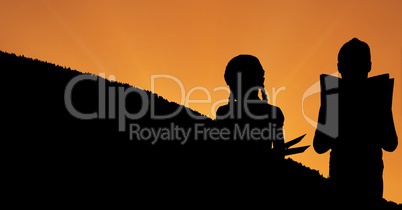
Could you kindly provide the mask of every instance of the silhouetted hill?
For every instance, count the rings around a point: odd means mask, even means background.
[[[83,73],[50,63],[0,51],[0,68],[4,78],[3,99],[5,122],[3,140],[8,146],[4,148],[11,154],[7,157],[12,167],[13,178],[17,180],[15,190],[22,192],[37,203],[53,201],[74,204],[79,202],[100,204],[108,201],[128,203],[136,206],[161,204],[165,207],[175,206],[196,207],[233,207],[262,205],[262,207],[291,208],[319,207],[325,209],[331,208],[331,188],[329,182],[316,170],[311,169],[289,158],[285,160],[283,178],[273,180],[271,168],[267,166],[266,157],[252,149],[249,144],[217,141],[210,138],[196,139],[195,125],[202,129],[211,129],[216,126],[214,121],[195,111],[169,101],[154,93],[87,73]],[[161,135],[157,138],[152,138],[153,132],[161,134],[166,130],[176,131],[175,136]],[[154,119],[153,114],[160,116],[170,114],[178,112],[167,119]],[[386,207],[402,207],[392,202],[384,201]],[[183,135],[182,131],[189,133],[188,141],[183,142]],[[143,115],[135,118],[135,114]],[[149,136],[150,140],[143,140]]]

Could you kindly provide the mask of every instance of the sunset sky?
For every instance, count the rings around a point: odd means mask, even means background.
[[[285,133],[288,140],[307,133],[300,145],[311,145],[315,129],[308,119],[316,120],[320,103],[317,86],[320,74],[331,74],[337,71],[337,55],[340,47],[355,36],[371,46],[373,67],[370,76],[388,73],[395,81],[393,107],[394,120],[401,140],[402,132],[402,0],[340,0],[334,1],[300,0],[169,0],[130,1],[116,0],[20,0],[14,1],[0,0],[0,50],[46,61],[81,71],[96,74],[105,73],[105,77],[156,92],[165,98],[185,105],[213,118],[218,104],[222,106],[229,93],[222,88],[227,87],[223,77],[225,66],[231,58],[239,54],[252,54],[259,58],[265,70],[265,86],[271,103],[280,107],[285,115]],[[402,144],[393,153],[384,152],[384,198],[402,204]],[[293,159],[328,176],[329,152],[319,156],[311,147],[301,154],[293,155]],[[157,78],[151,87],[151,77],[170,74],[170,78]],[[188,104],[186,99],[205,101],[202,103]]]

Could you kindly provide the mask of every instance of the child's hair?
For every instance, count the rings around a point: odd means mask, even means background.
[[[229,98],[229,102],[232,102],[238,99],[233,94],[238,90],[237,88],[240,81],[241,83],[241,87],[246,88],[246,92],[250,88],[257,88],[261,90],[262,100],[268,101],[266,93],[264,87],[264,80],[265,80],[264,76],[265,72],[258,58],[252,55],[240,54],[230,60],[226,67],[224,75],[225,80],[231,91],[230,97]],[[241,79],[238,82],[238,76]]]
[[[349,78],[366,78],[371,69],[371,57],[370,48],[368,44],[356,38],[354,38],[344,44],[339,51],[338,56],[338,70],[342,75],[342,77]]]
[[[365,42],[362,41],[357,38],[353,38],[342,46],[338,54],[338,62],[341,63],[366,63],[371,61],[371,56],[370,49],[369,45]]]

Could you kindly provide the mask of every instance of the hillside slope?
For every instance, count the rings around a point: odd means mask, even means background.
[[[179,128],[189,131],[189,136],[194,136],[194,126],[197,124],[204,128],[215,126],[214,121],[195,111],[169,101],[154,93],[117,82],[109,81],[95,75],[83,73],[46,62],[0,51],[0,69],[8,85],[3,90],[5,109],[5,136],[12,136],[6,140],[11,145],[8,151],[14,155],[9,158],[15,162],[16,176],[26,191],[39,196],[64,202],[108,200],[117,197],[126,201],[126,197],[136,198],[133,205],[161,203],[165,205],[184,205],[189,202],[192,206],[222,206],[229,207],[261,205],[280,208],[331,207],[331,188],[329,182],[316,171],[290,159],[286,159],[283,177],[273,177],[263,153],[258,154],[247,146],[241,145],[242,155],[241,159],[230,150],[239,151],[239,146],[231,143],[220,143],[207,140],[202,141],[191,138],[186,142],[177,137],[164,140],[152,138],[144,140],[131,132],[135,128],[147,128],[148,133],[141,133],[146,136],[163,128],[172,130]],[[152,114],[160,116],[177,112],[169,118],[160,120],[153,119]],[[391,201],[385,201],[384,206],[402,208]],[[143,103],[148,100],[155,103]],[[135,117],[139,112],[142,117]]]

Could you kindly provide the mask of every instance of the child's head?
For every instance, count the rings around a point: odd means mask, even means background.
[[[227,65],[224,76],[225,80],[231,91],[233,99],[238,100],[241,96],[243,100],[245,97],[249,98],[258,96],[258,90],[262,91],[263,100],[268,100],[264,88],[264,74],[265,72],[258,58],[254,56],[245,54],[241,54],[231,59]],[[241,83],[241,88],[238,87]],[[251,90],[251,92],[247,92]]]
[[[358,80],[367,78],[369,73],[371,69],[371,60],[370,49],[368,44],[356,38],[354,38],[344,44],[341,48],[338,55],[338,69],[343,79]]]

